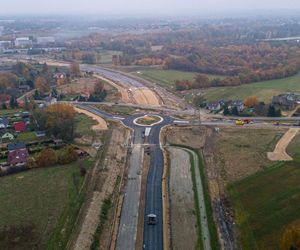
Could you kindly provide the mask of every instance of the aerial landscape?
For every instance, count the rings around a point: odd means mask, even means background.
[[[198,0],[135,0],[87,1],[55,0],[12,0],[1,3],[0,14],[0,250],[195,250],[300,250],[300,2],[293,0],[280,1]]]

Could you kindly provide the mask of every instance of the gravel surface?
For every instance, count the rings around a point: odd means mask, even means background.
[[[170,196],[171,204],[170,202],[171,221],[171,234],[173,246],[173,250],[190,249],[195,249],[197,240],[196,216],[194,215],[195,207],[193,189],[191,175],[191,171],[190,158],[189,153],[181,149],[175,148],[170,148],[170,157],[171,161],[170,172]]]

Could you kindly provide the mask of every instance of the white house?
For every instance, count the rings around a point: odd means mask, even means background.
[[[5,132],[5,133],[1,135],[2,140],[13,140],[14,139],[14,135],[13,134],[9,132]]]

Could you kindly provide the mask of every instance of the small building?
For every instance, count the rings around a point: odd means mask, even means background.
[[[7,132],[2,132],[4,133],[0,134],[2,140],[13,140],[14,139],[14,135],[10,132],[6,131]]]
[[[27,160],[28,160],[29,154],[25,143],[21,142],[16,142],[18,143],[13,143],[8,145],[8,149],[9,153],[8,152],[8,157],[7,161],[9,165],[22,165],[26,164]]]
[[[25,131],[26,129],[26,125],[24,121],[22,121],[14,123],[13,127],[14,125],[14,128],[15,132],[20,133]]]
[[[221,106],[219,102],[210,102],[212,103],[208,103],[206,108],[211,111],[219,111],[221,108]]]
[[[1,117],[0,120],[0,129],[5,129],[9,126],[9,122],[8,118],[4,117]]]

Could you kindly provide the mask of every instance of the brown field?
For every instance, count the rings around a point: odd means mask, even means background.
[[[190,157],[189,153],[181,149],[175,148],[170,148],[170,166],[169,185],[170,207],[171,234],[172,242],[172,246],[174,250],[189,249],[196,249],[198,235],[196,226],[197,222],[195,214],[195,206],[193,188],[191,169]],[[188,241],[184,240],[188,238]]]
[[[260,170],[262,170],[271,163],[267,156],[267,152],[273,151],[277,142],[282,136],[286,130],[284,129],[267,129],[245,128],[238,128],[221,128],[219,133],[216,137],[215,147],[216,147],[215,159],[221,171],[222,176],[225,181],[225,183],[249,176]]]

